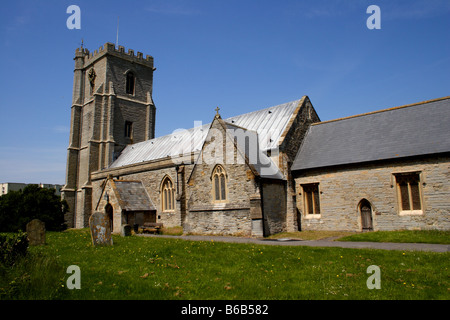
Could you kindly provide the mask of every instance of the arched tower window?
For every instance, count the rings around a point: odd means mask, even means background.
[[[125,121],[124,136],[124,137],[128,138],[132,138],[133,136],[133,123],[130,121]]]
[[[214,169],[212,174],[213,194],[213,200],[216,202],[223,202],[227,200],[226,174],[225,170],[221,165],[217,165]]]
[[[134,73],[130,71],[126,75],[126,93],[129,94],[134,94],[135,84],[135,78]]]
[[[174,200],[175,192],[174,185],[172,181],[169,176],[166,176],[163,180],[161,186],[161,203],[162,211],[171,211],[175,210],[175,198]]]

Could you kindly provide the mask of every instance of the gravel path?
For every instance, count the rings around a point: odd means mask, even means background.
[[[320,240],[311,240],[285,239],[267,239],[249,238],[237,237],[215,236],[204,236],[194,235],[176,236],[162,235],[140,234],[137,236],[152,237],[160,237],[180,239],[191,241],[212,241],[238,243],[249,243],[265,245],[303,246],[322,247],[339,247],[343,248],[368,249],[396,250],[411,251],[447,252],[450,252],[450,245],[438,244],[416,243],[392,243],[370,242],[356,242],[332,241],[336,238],[331,238]]]

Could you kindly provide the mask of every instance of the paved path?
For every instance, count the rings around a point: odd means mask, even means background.
[[[198,236],[194,235],[180,236],[158,235],[143,234],[138,236],[153,237],[158,237],[173,238],[194,241],[210,241],[240,243],[250,243],[264,245],[304,246],[321,247],[330,247],[353,248],[359,249],[363,248],[368,249],[396,250],[413,251],[450,252],[450,245],[418,243],[392,243],[370,242],[355,242],[333,241],[333,239],[313,240],[280,239],[276,240],[272,239],[262,239],[237,237],[215,236]]]

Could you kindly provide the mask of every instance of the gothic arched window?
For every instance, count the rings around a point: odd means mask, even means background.
[[[213,200],[216,202],[223,202],[227,200],[227,194],[226,177],[226,173],[224,169],[221,165],[217,165],[213,171],[212,175],[213,195]]]
[[[175,210],[175,201],[174,197],[175,195],[175,191],[173,183],[170,177],[166,176],[163,180],[161,186],[161,205],[162,211],[171,211]]]
[[[134,94],[135,84],[135,78],[134,73],[130,71],[126,75],[126,93],[129,94]]]

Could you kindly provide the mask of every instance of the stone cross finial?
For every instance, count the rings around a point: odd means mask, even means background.
[[[216,116],[219,116],[219,112],[220,108],[218,106],[215,108],[216,114]]]

